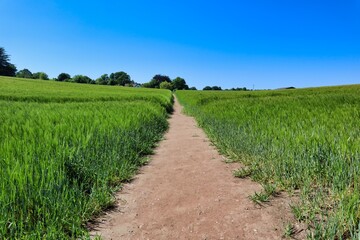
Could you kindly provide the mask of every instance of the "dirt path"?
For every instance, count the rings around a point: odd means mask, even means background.
[[[170,128],[149,164],[141,169],[135,180],[125,185],[122,191],[117,195],[118,203],[116,210],[108,213],[100,219],[100,224],[96,226],[92,233],[101,235],[105,239],[261,239],[280,239],[284,232],[284,225],[291,217],[288,198],[277,197],[268,207],[259,208],[247,197],[262,188],[260,185],[247,179],[237,179],[232,176],[232,170],[239,166],[223,163],[224,158],[211,145],[203,131],[197,127],[194,119],[181,113],[181,107],[176,101],[175,111],[170,120]]]

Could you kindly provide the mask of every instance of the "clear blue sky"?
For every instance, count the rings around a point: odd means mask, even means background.
[[[287,0],[211,1],[168,1],[156,0],[148,1],[140,0],[126,1],[62,0],[0,0],[0,44],[11,56],[11,61],[18,69],[29,68],[32,72],[43,71],[56,78],[60,72],[67,72],[72,75],[83,74],[95,79],[104,73],[125,71],[136,81],[141,83],[149,81],[155,74],[164,74],[174,78],[178,76],[185,78],[189,85],[201,88],[207,85],[219,85],[224,88],[239,87],[270,89],[289,86],[304,87],[360,83],[360,0],[305,0],[291,1]]]

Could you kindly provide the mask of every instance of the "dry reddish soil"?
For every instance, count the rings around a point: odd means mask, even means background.
[[[249,195],[262,190],[260,185],[248,179],[240,179],[233,177],[232,171],[240,166],[236,164],[228,164],[224,163],[225,158],[219,154],[209,141],[202,129],[198,128],[193,118],[182,114],[180,105],[175,101],[175,110],[169,121],[171,125],[164,139],[160,144],[148,165],[142,168],[139,173],[131,183],[125,184],[122,190],[117,195],[117,205],[115,210],[105,213],[92,228],[91,236],[100,235],[104,239],[248,239],[281,239],[284,232],[285,224],[293,220],[289,205],[290,199],[283,194],[271,200],[270,204],[262,207],[257,206],[249,199]]]

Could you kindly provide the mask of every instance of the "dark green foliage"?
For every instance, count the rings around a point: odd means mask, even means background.
[[[202,89],[205,90],[212,90],[212,87],[208,86],[206,86]]]
[[[144,83],[143,82],[142,87],[147,88],[152,88],[152,85],[151,80],[150,82]]]
[[[158,82],[154,79],[153,79],[151,80],[149,81],[151,82],[145,83],[144,82],[143,87],[148,88],[160,88],[161,81],[160,83]]]
[[[27,69],[22,69],[24,70],[21,70],[16,73],[16,77],[21,78],[31,78],[29,79],[33,78],[33,75],[31,71]]]
[[[218,86],[212,86],[214,87],[207,86],[202,89],[204,90],[209,90],[218,91],[222,90],[222,88]]]
[[[241,88],[237,87],[239,88],[232,88],[229,90],[234,91],[247,91],[249,90],[245,87]]]
[[[174,79],[171,82],[171,80],[168,76],[164,75],[157,74],[148,82],[143,84],[142,86],[145,88],[160,88],[172,90],[189,90],[189,88],[187,84],[186,83],[185,79],[178,77]],[[194,86],[193,89],[194,91]]]
[[[33,75],[33,79],[50,80],[49,79],[49,78],[47,74],[43,72],[38,72],[31,74]]]
[[[0,47],[0,76],[15,76],[17,70],[15,66],[9,62],[10,60],[10,59],[9,55],[8,55],[3,47]]]
[[[160,89],[164,89],[173,90],[173,84],[168,82],[162,82],[160,85]]]
[[[108,74],[104,74],[97,78],[94,83],[101,85],[118,85],[122,86],[135,87],[139,85],[139,84],[134,82],[128,74],[124,72],[118,72],[114,73],[111,73],[110,76]]]
[[[96,79],[96,84],[104,85],[108,85],[110,80],[109,76],[107,75],[109,74],[102,74],[104,75],[100,75],[102,76]]]
[[[160,88],[160,84],[163,82],[166,82],[171,83],[171,79],[168,76],[164,75],[162,75],[158,74],[154,76],[150,81],[151,82],[145,83],[144,82],[143,87],[148,88]]]
[[[66,81],[72,78],[71,77],[68,73],[60,73],[57,78],[57,81]]]
[[[6,66],[2,67],[0,67],[0,76],[11,76],[11,77],[15,76],[17,69],[14,64],[13,66],[13,64],[11,64],[11,63]]]
[[[126,86],[124,85],[128,84],[132,83],[130,76],[126,73],[122,71],[119,72],[111,73],[107,82],[108,82],[108,85],[115,85]],[[102,75],[105,77],[107,76]]]
[[[168,76],[164,75],[156,74],[158,75],[156,75],[151,79],[156,81],[156,83],[160,84],[162,82],[171,82],[171,80]]]
[[[0,66],[2,67],[7,65],[10,59],[8,54],[6,54],[6,52],[4,48],[2,47],[0,47]]]
[[[92,79],[87,76],[81,75],[75,75],[72,79],[73,82],[78,83],[92,83],[93,81]]]
[[[176,78],[172,81],[173,89],[176,90],[188,90],[189,88],[187,84],[186,83],[185,79],[178,77]]]

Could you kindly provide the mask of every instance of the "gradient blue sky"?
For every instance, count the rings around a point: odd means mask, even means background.
[[[149,81],[154,74],[164,74],[174,78],[178,76],[184,77],[189,85],[201,88],[207,85],[219,85],[224,88],[239,87],[262,89],[270,89],[290,86],[303,87],[360,83],[360,0],[331,0],[323,1],[297,0],[205,1],[169,1],[155,0],[149,1],[139,0],[128,1],[62,0],[0,0],[0,44],[11,56],[11,61],[18,69],[29,68],[32,72],[43,71],[56,78],[60,72],[67,72],[72,75],[83,74],[95,79],[104,73],[125,71],[136,81],[141,83]]]

